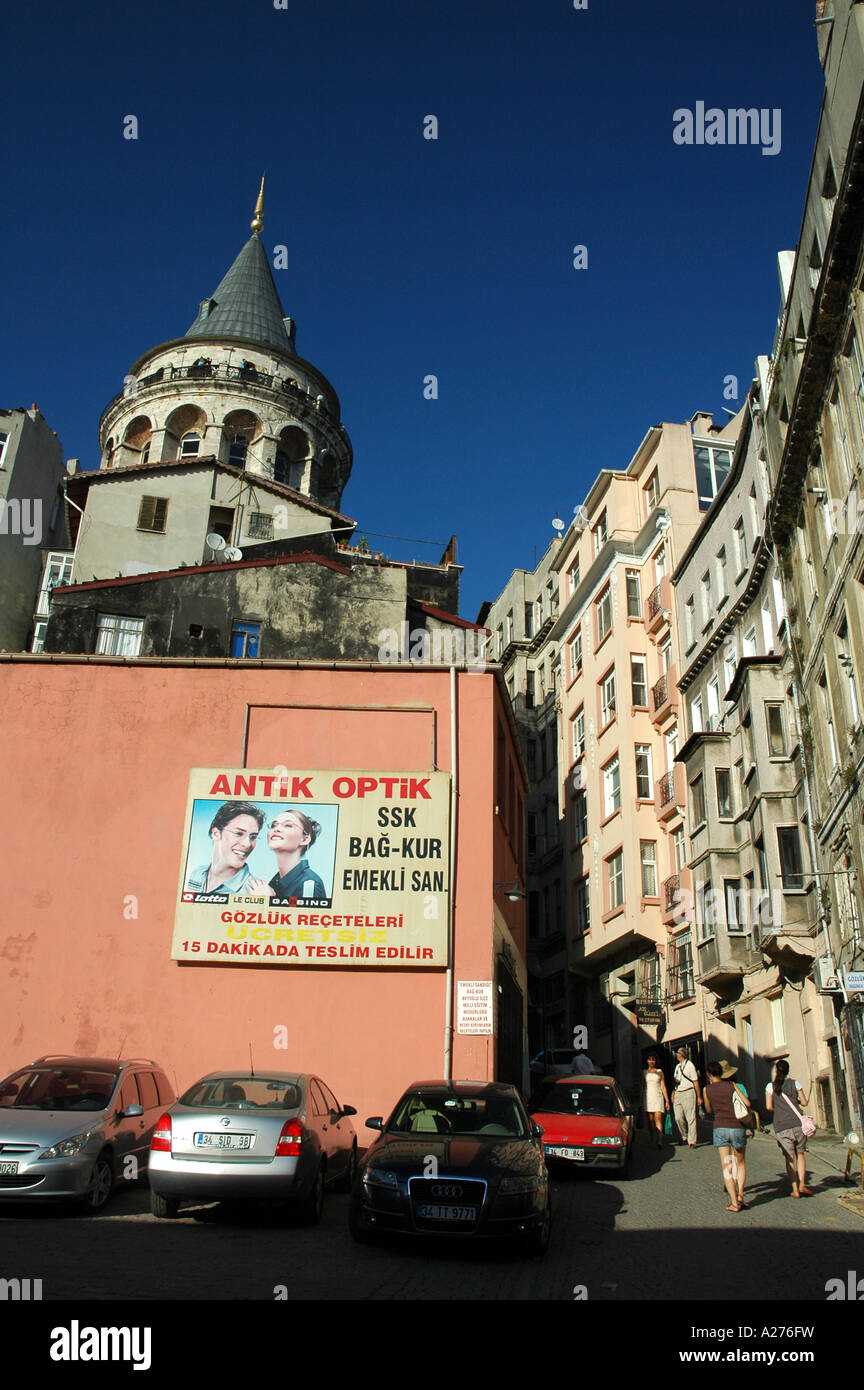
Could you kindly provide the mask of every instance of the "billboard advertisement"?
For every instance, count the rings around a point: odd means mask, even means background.
[[[449,875],[450,777],[448,773],[340,770],[294,771],[280,769],[191,769],[171,955],[173,960],[315,966],[446,967]]]

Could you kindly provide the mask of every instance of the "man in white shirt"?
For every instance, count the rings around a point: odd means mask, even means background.
[[[697,1071],[689,1056],[688,1049],[682,1045],[676,1051],[677,1062],[674,1072],[674,1089],[672,1094],[674,1118],[683,1139],[691,1148],[697,1147],[697,1126],[696,1107],[702,1105],[702,1093]]]

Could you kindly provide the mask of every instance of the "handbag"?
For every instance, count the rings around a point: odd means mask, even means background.
[[[815,1134],[817,1127],[814,1120],[808,1115],[801,1113],[790,1097],[781,1092],[784,1096],[787,1103],[801,1121],[801,1125],[802,1131],[805,1137],[810,1137]]]
[[[743,1129],[755,1131],[755,1117],[751,1109],[747,1106],[736,1085],[733,1082],[733,1110]]]
[[[667,1111],[664,1118],[663,1131],[666,1136],[672,1136],[672,1118],[669,1112]]]

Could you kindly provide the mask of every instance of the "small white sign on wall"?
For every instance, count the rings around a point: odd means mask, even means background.
[[[493,995],[493,981],[457,981],[457,1034],[492,1034],[494,1030]]]

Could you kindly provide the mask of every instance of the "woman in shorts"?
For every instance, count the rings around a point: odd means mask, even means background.
[[[806,1139],[802,1129],[801,1116],[792,1109],[792,1104],[801,1109],[806,1105],[806,1097],[796,1080],[789,1078],[789,1063],[781,1059],[776,1063],[773,1081],[766,1086],[766,1110],[774,1116],[774,1130],[778,1145],[783,1153],[787,1175],[791,1184],[791,1197],[812,1196],[812,1190],[807,1184]]]
[[[713,1145],[719,1152],[725,1189],[730,1199],[726,1211],[737,1212],[747,1209],[748,1204],[742,1200],[746,1178],[746,1133],[734,1111],[733,1098],[736,1092],[751,1110],[750,1102],[739,1088],[731,1080],[738,1070],[727,1062],[721,1063],[713,1062],[708,1064],[707,1071],[711,1080],[704,1090],[705,1111],[713,1117]]]

